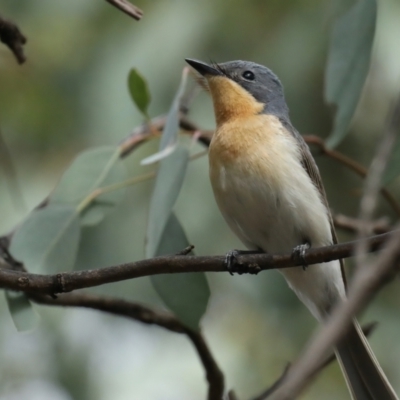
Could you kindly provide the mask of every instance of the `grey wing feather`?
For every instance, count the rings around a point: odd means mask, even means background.
[[[333,221],[328,202],[326,194],[321,177],[318,167],[313,157],[307,144],[302,137],[290,123],[286,120],[281,120],[281,121],[288,131],[295,137],[299,146],[301,157],[301,162],[304,168],[307,172],[320,194],[322,200],[327,210],[331,231],[333,245],[338,243],[336,232]],[[346,288],[347,286],[346,278],[344,268],[344,263],[342,259],[339,259],[341,268],[342,275]]]

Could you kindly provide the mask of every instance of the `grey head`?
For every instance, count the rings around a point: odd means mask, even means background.
[[[242,87],[254,97],[259,102],[265,105],[263,112],[268,114],[272,114],[285,119],[288,118],[289,111],[285,100],[283,87],[278,77],[268,68],[262,65],[252,62],[239,60],[222,63],[213,63],[210,65],[195,60],[187,59],[185,60],[202,75],[222,75],[234,81]]]

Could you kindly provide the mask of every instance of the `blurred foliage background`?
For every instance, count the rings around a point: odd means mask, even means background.
[[[138,23],[101,0],[32,0],[28,1],[0,0],[0,12],[17,23],[28,38],[26,64],[20,68],[6,47],[0,46],[0,129],[17,171],[18,187],[9,186],[4,171],[0,171],[0,234],[6,233],[22,220],[53,188],[62,172],[79,152],[92,146],[117,143],[143,121],[128,95],[127,78],[130,69],[135,66],[148,80],[152,97],[151,116],[167,112],[178,85],[185,57],[220,61],[247,59],[267,65],[277,73],[284,84],[293,123],[301,133],[327,136],[331,128],[331,111],[323,102],[323,79],[332,21],[349,6],[346,1],[210,0],[135,0],[145,13],[143,20]],[[38,328],[28,333],[17,333],[4,303],[0,300],[0,399],[99,399],[193,399],[204,399],[206,391],[204,373],[190,343],[182,336],[92,311],[35,307],[41,318]],[[296,358],[316,325],[304,306],[300,304],[278,273],[272,271],[255,276],[229,276],[225,274],[208,274],[212,297],[203,324],[205,336],[226,377],[228,388],[234,387],[241,399],[257,394],[277,378],[287,362]],[[339,149],[365,165],[369,164],[382,130],[391,100],[398,94],[400,78],[400,53],[398,49],[400,3],[395,0],[380,0],[371,70],[350,133]],[[144,258],[144,238],[148,203],[153,183],[149,181],[128,189],[124,203],[98,226],[85,229],[77,269],[100,267]],[[224,254],[229,249],[242,247],[227,227],[216,207],[208,179],[207,159],[203,157],[191,163],[175,209],[198,255]],[[396,390],[400,393],[400,335],[398,283],[394,282],[384,289],[365,313],[362,320],[378,320],[380,325],[370,342]],[[331,160],[317,157],[332,209],[348,215],[357,215],[362,180]],[[303,399],[330,399],[349,398],[338,365],[331,365],[303,395]],[[116,294],[157,307],[163,307],[147,278],[95,288],[98,293]],[[214,123],[210,99],[202,92],[192,105],[190,115],[202,128],[213,129]],[[147,143],[125,160],[130,176],[140,175],[151,167],[140,167],[140,160],[156,151],[158,143]],[[376,215],[396,217],[382,201]],[[397,181],[390,188],[398,199],[400,195]],[[339,231],[341,241],[351,238]]]

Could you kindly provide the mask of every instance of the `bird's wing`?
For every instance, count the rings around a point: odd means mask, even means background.
[[[313,157],[307,144],[299,133],[296,132],[299,144],[301,156],[301,162],[311,179],[314,184],[317,188],[326,207],[330,224],[331,232],[332,236],[332,240],[334,244],[338,243],[337,237],[326,194],[318,167]],[[344,263],[342,259],[339,259],[343,278],[346,287],[346,278],[344,268]]]
[[[296,139],[299,146],[301,157],[301,163],[305,170],[306,170],[312,181],[318,190],[321,196],[321,198],[327,210],[331,230],[332,240],[334,244],[338,243],[337,237],[325,190],[323,184],[319,170],[317,165],[313,157],[307,144],[302,137],[286,118],[280,118],[281,122],[285,127]],[[342,275],[344,282],[346,288],[347,286],[346,281],[346,277],[344,269],[344,263],[342,259],[339,259],[340,263]]]

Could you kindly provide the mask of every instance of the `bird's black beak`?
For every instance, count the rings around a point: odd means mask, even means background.
[[[200,61],[191,59],[185,59],[185,61],[199,73],[203,76],[208,76],[206,75],[214,76],[218,76],[223,75],[222,72],[212,66],[209,65]]]

